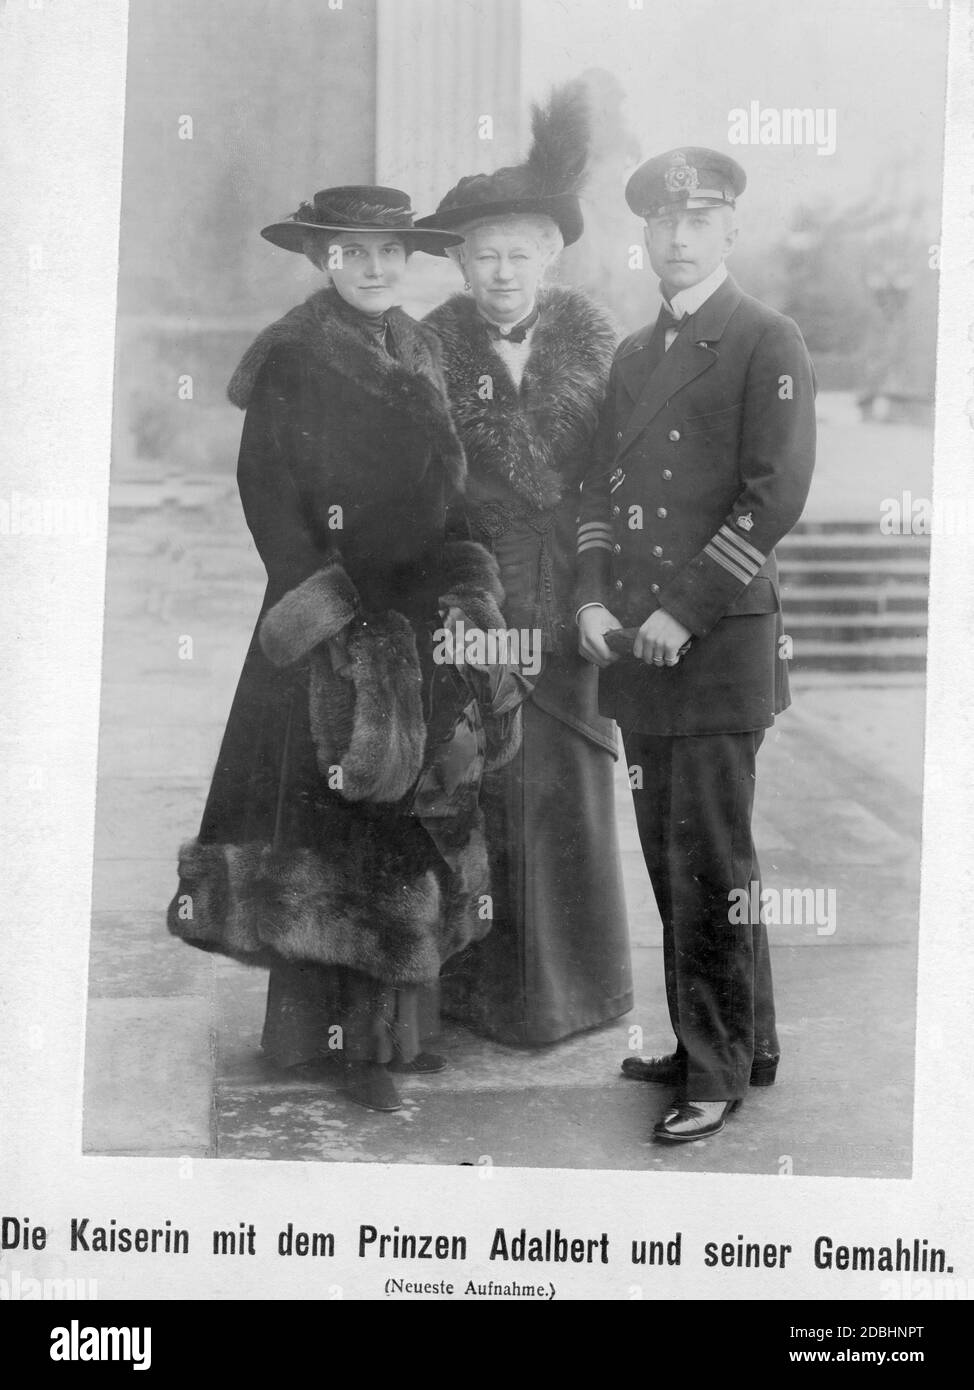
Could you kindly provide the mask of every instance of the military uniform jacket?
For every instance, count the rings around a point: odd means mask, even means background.
[[[685,323],[667,352],[661,326],[649,325],[622,342],[613,364],[592,467],[583,483],[578,530],[577,605],[600,601],[627,627],[639,627],[656,608],[663,608],[693,633],[692,646],[676,667],[656,668],[624,657],[601,675],[600,708],[624,727],[662,736],[733,732],[767,727],[790,702],[774,546],[798,521],[809,490],[815,454],[814,374],[797,324],[749,296],[729,276]]]

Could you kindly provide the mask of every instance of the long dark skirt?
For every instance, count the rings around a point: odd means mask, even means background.
[[[520,752],[505,769],[486,778],[483,801],[491,863],[493,922],[490,934],[446,963],[440,981],[440,1009],[476,1032],[504,1042],[529,1045],[549,1043],[616,1018],[630,1010],[633,1004],[629,938],[615,822],[613,756],[529,701],[523,707],[523,738]]]
[[[347,967],[296,963],[276,965],[270,973],[262,1046],[265,1055],[278,1066],[287,1067],[324,1058],[387,1063],[396,1058],[410,1062],[421,1049],[421,1041],[439,1032],[431,992],[415,986],[394,988]]]

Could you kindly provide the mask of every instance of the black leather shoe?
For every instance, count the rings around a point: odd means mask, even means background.
[[[741,1103],[739,1098],[725,1101],[684,1101],[672,1107],[653,1129],[653,1136],[658,1142],[673,1143],[689,1142],[706,1138],[721,1132],[725,1125],[726,1117],[738,1109]]]
[[[352,1101],[366,1108],[383,1112],[391,1112],[402,1108],[402,1103],[393,1080],[384,1065],[367,1062],[345,1062],[344,1067],[344,1093]]]
[[[445,1057],[434,1053],[420,1052],[408,1062],[398,1058],[388,1064],[388,1071],[399,1074],[430,1074],[439,1072],[445,1069],[447,1065]]]
[[[684,1079],[683,1068],[674,1054],[661,1057],[643,1058],[632,1056],[625,1058],[621,1065],[622,1074],[629,1078],[666,1085],[680,1085]],[[750,1076],[750,1086],[767,1087],[774,1084],[779,1058],[772,1055],[756,1055],[753,1061]]]

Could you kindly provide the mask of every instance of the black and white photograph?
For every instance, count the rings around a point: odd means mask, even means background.
[[[638,6],[548,3],[135,3],[130,12],[85,1118],[87,1151],[248,1158],[715,1170],[906,1177],[910,1174],[926,606],[946,29],[925,4],[895,9],[881,36],[886,91],[863,93],[860,51],[874,18],[856,7]],[[694,87],[672,56],[694,54]]]
[[[498,1218],[489,1260],[517,1259],[513,1237],[543,1239],[534,1258],[607,1264],[609,1215],[583,1216],[582,1173],[615,1195],[699,1180],[737,1253],[703,1263],[750,1267],[746,1202],[765,1180],[797,1210],[828,1212],[830,1183],[867,1180],[871,1261],[844,1263],[842,1234],[823,1224],[809,1269],[863,1271],[857,1297],[897,1297],[908,1274],[954,1276],[949,1233],[896,1221],[897,1195],[918,1180],[920,1070],[943,1067],[942,1125],[967,1132],[953,1017],[970,959],[925,969],[923,951],[964,937],[950,910],[925,914],[931,805],[952,800],[950,759],[929,762],[928,631],[932,569],[961,564],[974,515],[962,467],[933,487],[946,354],[942,286],[949,45],[973,19],[962,4],[667,0],[130,0],[124,37],[124,115],[113,125],[119,197],[110,350],[99,355],[104,484],[44,483],[27,442],[10,465],[0,514],[4,554],[104,555],[92,681],[89,822],[76,824],[71,1027],[79,1026],[71,1145],[100,1193],[70,1212],[71,1256],[108,1229],[112,1172],[159,1210],[150,1173],[177,1170],[186,1194],[207,1175],[226,1252],[255,1253],[247,1224],[278,1175],[307,1194],[350,1183],[358,1265],[416,1252],[368,1203],[385,1182],[404,1192],[402,1233],[433,1219],[418,1193],[517,1194],[518,1220]],[[58,803],[57,762],[71,753],[65,726],[45,753],[21,742],[7,783],[12,796]],[[658,1263],[683,1264],[692,1188],[664,1211]],[[19,294],[71,243],[65,223],[23,251]],[[557,1231],[524,1226],[535,1178],[567,1194]],[[45,1050],[52,1015],[12,984],[11,998]],[[628,1268],[609,1297],[639,1297],[653,1270]],[[446,1203],[438,1230],[461,1232],[465,1207]],[[561,1235],[591,1237],[584,1255],[559,1256]],[[674,1296],[710,1296],[681,1268]],[[783,1274],[789,1244],[753,1261]],[[17,24],[43,24],[43,6],[22,5]],[[250,1208],[224,1201],[244,1173]],[[955,776],[971,748],[957,724]]]

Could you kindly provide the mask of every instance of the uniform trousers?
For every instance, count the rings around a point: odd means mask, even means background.
[[[684,1063],[686,1100],[726,1100],[745,1096],[754,1054],[779,1055],[766,926],[752,918],[749,903],[760,903],[760,872],[751,834],[756,756],[764,731],[668,737],[623,731],[640,842],[662,920],[665,985],[670,1017],[677,1041],[676,1056]]]

